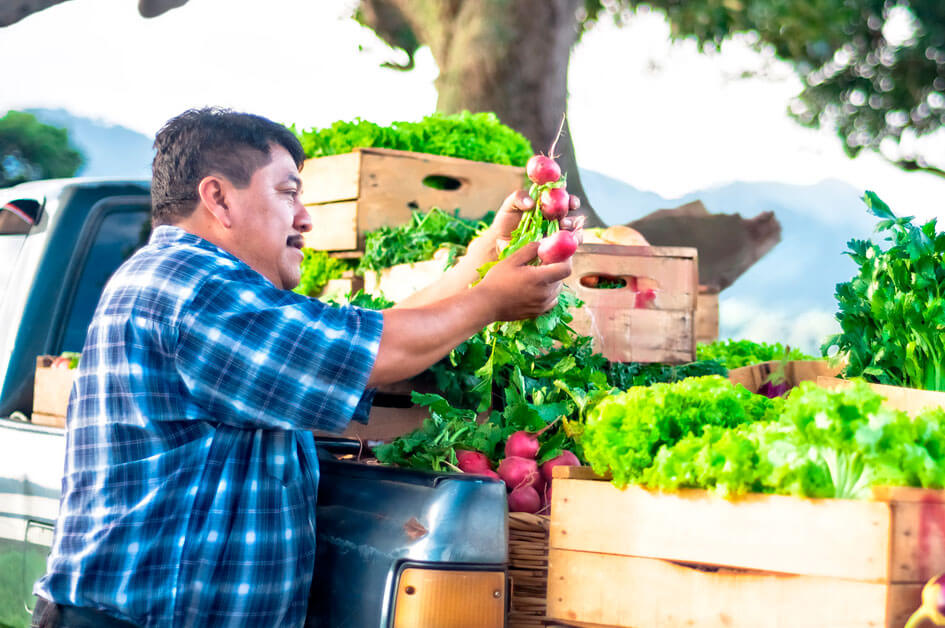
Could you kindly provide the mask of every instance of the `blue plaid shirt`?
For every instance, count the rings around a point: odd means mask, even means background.
[[[365,387],[379,347],[383,319],[379,313],[355,308],[336,308],[276,287],[240,260],[208,242],[173,226],[156,227],[148,245],[126,262],[108,282],[90,326],[68,412],[65,468],[59,517],[46,573],[37,583],[33,592],[61,604],[89,607],[147,626],[299,626],[304,623],[315,558],[315,511],[318,467],[312,429],[342,431],[351,418],[366,419],[372,395]]]

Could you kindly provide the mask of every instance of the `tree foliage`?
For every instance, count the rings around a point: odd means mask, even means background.
[[[734,33],[753,33],[755,48],[772,50],[777,57],[793,65],[804,87],[789,105],[792,117],[807,127],[834,127],[850,157],[865,149],[879,152],[906,170],[921,169],[945,177],[943,170],[912,150],[913,139],[933,133],[945,125],[945,1],[928,0],[649,0],[646,5],[666,13],[674,38],[695,37],[703,48],[717,48]],[[586,0],[583,29],[607,13],[620,21],[645,4],[635,0],[608,1]]]
[[[612,19],[619,25],[631,19],[637,10],[656,10],[666,15],[674,39],[696,38],[703,50],[718,49],[725,40],[738,33],[748,33],[757,50],[767,49],[794,68],[802,83],[802,90],[790,103],[789,112],[803,126],[834,128],[851,158],[864,149],[878,152],[906,170],[923,170],[945,177],[943,166],[916,152],[914,140],[938,131],[945,123],[945,2],[939,0],[646,0],[583,0],[573,3],[574,19],[557,23],[576,34],[575,41],[600,20]],[[453,0],[434,7],[425,0],[362,0],[356,18],[375,29],[389,44],[405,49],[411,59],[419,45],[432,45],[435,57],[437,43],[430,39],[463,28],[462,23],[448,22],[450,14],[461,14],[464,5],[481,0]],[[498,22],[499,8],[513,14],[530,0],[489,0]],[[535,20],[501,21],[503,29],[512,24],[520,36],[539,22]],[[427,25],[438,20],[444,27],[438,30]],[[509,65],[520,60],[508,58]],[[556,36],[544,34],[549,41]]]
[[[32,180],[73,176],[84,161],[81,153],[70,144],[66,130],[42,123],[33,114],[17,111],[9,111],[0,121],[0,187],[7,187]]]

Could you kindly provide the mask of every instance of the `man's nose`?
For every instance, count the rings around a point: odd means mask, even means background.
[[[299,204],[299,209],[296,214],[295,228],[302,233],[311,231],[313,225],[311,215],[305,206],[300,203]]]

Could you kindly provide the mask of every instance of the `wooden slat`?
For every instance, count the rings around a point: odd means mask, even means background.
[[[694,311],[667,311],[639,309],[591,308],[586,306],[572,311],[574,317],[571,326],[578,334],[592,336],[594,349],[603,354],[608,360],[616,362],[644,362],[685,363],[695,360]]]
[[[313,229],[303,235],[306,247],[321,250],[349,250],[358,248],[358,236],[357,229],[358,201],[343,201],[334,203],[321,205],[306,205],[313,221]]]
[[[550,616],[559,621],[640,628],[827,628],[900,628],[921,600],[921,585],[887,585],[828,578],[751,572],[703,571],[661,560],[551,549],[548,598]]]
[[[478,219],[488,212],[497,210],[508,195],[526,184],[524,168],[418,153],[380,149],[361,149],[362,160],[360,183],[360,206],[358,227],[362,233],[384,226],[404,224],[409,221],[413,210],[428,211],[434,206],[450,213],[459,208],[459,215],[465,218]],[[423,180],[430,176],[449,177],[460,184],[456,190],[442,190],[424,185]]]
[[[31,414],[31,422],[38,425],[61,428],[65,428],[65,416],[61,415],[53,415],[35,412]]]
[[[913,416],[928,408],[945,408],[945,392],[923,390],[901,387],[870,383],[869,386],[878,393],[886,397],[885,406],[903,411]],[[833,377],[822,376],[817,378],[817,385],[826,388],[838,388],[851,386],[853,382]]]
[[[695,338],[697,343],[709,343],[718,339],[720,319],[719,318],[719,294],[716,292],[708,292],[700,289],[697,299],[695,319]]]
[[[408,408],[394,408],[374,406],[371,410],[368,425],[354,421],[350,422],[346,430],[340,434],[320,431],[314,431],[315,436],[341,436],[360,439],[366,441],[389,441],[397,437],[419,428],[425,418],[429,417],[429,410],[421,406],[412,406]]]
[[[914,501],[896,501],[891,504],[894,513],[891,555],[891,581],[896,582],[921,583],[945,571],[945,502],[942,498],[942,491],[923,491],[925,498]]]
[[[38,356],[34,380],[34,390],[32,410],[34,414],[65,417],[69,399],[77,371],[75,369],[55,368],[50,367],[56,356]]]
[[[656,299],[653,304],[653,309],[672,310],[695,310],[698,292],[697,271],[697,259],[692,248],[693,255],[681,256],[667,253],[677,248],[659,247],[627,247],[616,245],[596,245],[605,247],[606,253],[588,251],[580,246],[573,258],[571,276],[565,281],[587,305],[594,306],[634,309],[636,291],[630,286],[612,289],[598,289],[583,285],[580,280],[586,276],[608,275],[614,277],[630,277],[648,280],[657,286]],[[649,255],[625,255],[620,252],[642,249],[649,251]]]
[[[338,202],[358,199],[359,189],[361,156],[359,150],[349,153],[305,160],[301,174],[303,183],[302,202],[306,205]],[[320,225],[316,220],[315,225]]]
[[[592,467],[588,466],[557,466],[552,469],[553,479],[597,480],[606,480],[609,478],[596,474]]]
[[[812,500],[781,496],[751,495],[733,502],[698,491],[661,494],[630,486],[622,492],[609,482],[555,479],[553,492],[550,546],[556,548],[655,558],[796,574],[837,577],[884,583],[889,578],[892,522],[891,508],[888,503],[859,500]]]
[[[401,264],[379,271],[367,271],[364,275],[364,290],[370,294],[381,294],[386,298],[396,303],[401,301],[438,280],[442,278],[446,269],[446,256],[409,264]]]

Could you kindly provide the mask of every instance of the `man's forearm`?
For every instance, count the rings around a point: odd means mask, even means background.
[[[485,234],[470,243],[467,254],[459,259],[456,265],[446,271],[440,279],[425,288],[418,291],[397,304],[396,308],[413,308],[425,306],[435,302],[461,293],[467,290],[471,284],[479,279],[478,268],[487,262],[496,259],[495,252],[495,237]]]
[[[378,356],[369,380],[369,386],[373,387],[403,380],[420,373],[444,357],[455,347],[495,320],[495,310],[488,293],[479,287],[465,290],[421,307],[399,307],[383,311],[384,324]]]

